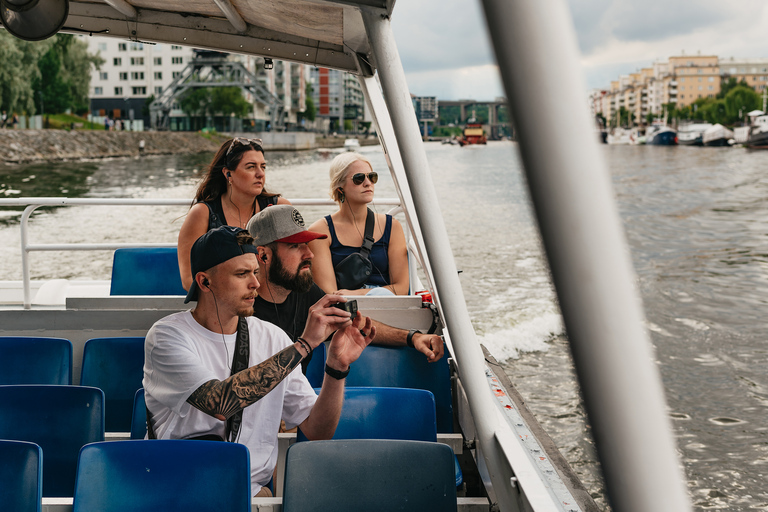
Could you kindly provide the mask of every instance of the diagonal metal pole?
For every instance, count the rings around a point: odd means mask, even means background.
[[[615,511],[679,512],[691,509],[676,451],[659,371],[654,364],[653,348],[644,326],[644,316],[627,245],[613,195],[609,174],[597,145],[597,140],[587,109],[587,97],[580,66],[577,43],[568,8],[563,0],[482,0],[486,18],[512,112],[531,193],[560,304],[612,506]]]

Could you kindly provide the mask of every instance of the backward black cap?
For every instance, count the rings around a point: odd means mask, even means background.
[[[237,235],[241,232],[248,232],[242,228],[229,226],[221,226],[207,232],[197,239],[191,249],[190,257],[193,282],[184,302],[197,301],[199,289],[195,280],[197,273],[206,271],[230,259],[248,253],[258,254],[255,246],[251,244],[240,245],[237,241]]]

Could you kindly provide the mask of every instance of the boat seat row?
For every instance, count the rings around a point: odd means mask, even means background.
[[[104,441],[103,392],[96,388],[75,386],[19,385],[15,386],[0,386],[0,439],[15,440],[34,444],[42,449],[41,454],[46,454],[43,466],[44,484],[43,495],[48,497],[71,496],[76,488],[75,478],[78,454],[82,447]],[[436,426],[433,395],[429,391],[399,388],[346,388],[345,402],[334,440],[366,439],[412,440],[436,443]],[[136,437],[144,437],[146,429],[142,389],[136,395],[137,399],[134,417],[138,419]],[[299,443],[307,441],[303,434],[299,434]],[[452,456],[453,450],[446,446]]]
[[[233,512],[248,512],[252,505],[248,449],[242,444],[207,441],[165,440],[146,441],[97,442],[83,447],[79,454],[72,506],[72,512],[125,512],[139,510],[162,510],[166,512],[227,510]],[[282,502],[282,511],[357,511],[362,510],[455,511],[457,507],[456,491],[452,484],[452,452],[447,446],[429,442],[392,440],[345,440],[302,443],[293,446],[288,452],[285,472],[286,492]],[[0,469],[0,477],[6,485],[0,487],[0,502],[18,512],[41,511],[41,487],[41,450],[36,444],[13,441],[0,441],[0,456],[4,462]]]
[[[131,430],[135,393],[142,387],[144,356],[144,337],[139,337],[90,338],[84,345],[80,385],[100,388],[105,394],[105,432],[127,432]],[[403,347],[369,346],[352,366],[346,382],[347,387],[397,387],[429,390],[434,395],[437,418],[437,433],[454,432],[450,372],[447,356],[434,363],[428,363],[423,355],[414,349]],[[25,384],[50,384],[67,385],[72,383],[72,344],[64,338],[0,337],[0,385]],[[321,387],[326,357],[326,345],[322,344],[315,349],[307,371],[307,377],[313,387]]]
[[[144,356],[144,337],[112,337],[90,339],[84,344],[80,385],[100,388],[105,394],[105,427],[107,432],[125,432],[130,431],[134,397],[138,389],[142,387]],[[0,385],[31,384],[72,385],[73,347],[69,340],[61,338],[29,337],[0,337]]]

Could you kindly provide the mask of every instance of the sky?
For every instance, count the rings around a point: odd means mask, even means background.
[[[588,88],[606,88],[622,74],[629,74],[675,55],[716,55],[722,58],[768,58],[768,3],[764,0],[739,0],[728,2],[720,0],[562,0],[567,3],[573,19],[579,45],[584,76]],[[419,96],[433,96],[445,100],[466,99],[489,100],[505,95],[490,44],[479,0],[397,0],[391,22],[410,92]]]

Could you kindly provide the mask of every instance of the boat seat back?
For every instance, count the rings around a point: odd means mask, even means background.
[[[68,385],[72,383],[72,367],[73,349],[72,344],[69,340],[61,338],[37,337],[21,337],[1,336],[0,341],[0,385],[46,384],[55,385]]]
[[[104,440],[104,395],[100,389],[80,386],[24,385],[20,386],[0,386],[0,439],[20,440],[38,444],[44,453],[43,474],[43,497],[69,497],[73,495],[78,454],[83,445]]]
[[[3,510],[18,512],[40,512],[42,508],[42,449],[35,443],[7,440],[0,440],[0,483],[0,500]]]
[[[349,374],[346,379],[346,387],[391,387],[421,389],[431,391],[435,398],[437,429],[438,433],[453,433],[453,417],[450,374],[447,354],[437,362],[429,363],[424,355],[413,348],[369,345],[351,366]],[[307,376],[313,387],[321,387],[325,361],[325,351],[319,347],[314,350],[312,359],[307,367]]]
[[[364,510],[433,511],[456,511],[457,504],[452,451],[447,445],[432,442],[399,440],[358,440],[333,440],[296,443],[288,449],[286,460],[283,512],[312,511],[356,512]]]
[[[144,511],[183,512],[206,511],[251,512],[250,466],[248,448],[243,444],[192,440],[134,440],[96,443],[84,447],[80,453],[72,512],[123,512]]]
[[[115,251],[113,262],[110,295],[186,295],[186,291],[182,286],[176,248],[120,248]]]
[[[144,389],[142,388],[135,392],[133,409],[130,432],[130,439],[144,439],[147,433],[147,424],[146,405],[144,393]]]
[[[131,429],[132,413],[136,391],[143,386],[144,337],[110,337],[89,339],[84,346],[80,385],[100,388],[105,394],[105,428],[107,432],[127,432]]]
[[[437,437],[434,398],[431,392],[424,390],[396,388],[348,387],[344,390],[344,402],[340,418],[333,439],[398,439],[436,442]],[[299,428],[296,441],[306,441],[307,438]]]

